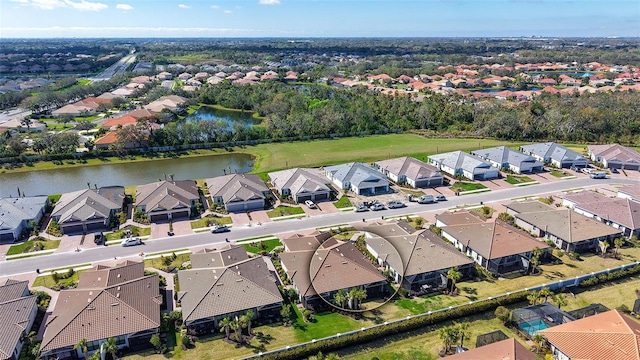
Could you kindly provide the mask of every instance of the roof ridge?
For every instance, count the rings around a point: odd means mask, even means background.
[[[110,293],[105,289],[105,291],[104,292],[114,299],[118,300],[123,304],[125,305],[133,311],[149,321],[155,324],[155,321],[151,319],[141,312],[136,308],[132,306],[128,303]],[[138,278],[137,281],[146,279],[144,278]],[[149,275],[149,277],[150,277],[154,275]],[[155,298],[156,296],[152,297]],[[158,326],[160,325],[159,323]]]
[[[211,285],[206,292],[204,292],[202,296],[196,304],[197,305],[193,306],[192,311],[185,316],[183,315],[183,319],[187,319],[191,316],[204,300],[207,294],[215,287],[217,283],[222,277],[226,272],[230,268],[224,268],[224,269],[220,275],[219,275],[216,280],[215,278]],[[191,269],[194,270],[209,270],[207,269]]]

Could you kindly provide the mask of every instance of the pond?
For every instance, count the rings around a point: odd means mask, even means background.
[[[202,120],[219,121],[226,123],[228,129],[233,129],[236,124],[240,124],[246,128],[255,125],[260,124],[260,120],[257,120],[252,117],[252,112],[227,110],[214,108],[209,106],[202,106],[192,114],[187,116],[184,120],[189,121],[198,121]]]
[[[194,179],[200,179],[218,176],[236,172],[243,173],[250,171],[253,165],[253,158],[247,154],[232,154],[227,154],[156,160],[142,162],[122,163],[75,167],[64,167],[48,170],[0,174],[0,197],[18,196],[18,189],[27,196],[57,194],[81,190],[87,187],[87,182],[94,188],[94,184],[98,186],[120,185],[124,186],[144,184],[157,181],[173,174],[175,180]]]

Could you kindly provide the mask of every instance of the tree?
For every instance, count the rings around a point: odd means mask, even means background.
[[[604,257],[607,251],[610,246],[610,243],[607,241],[603,241],[599,243],[602,254],[603,258]]]
[[[621,237],[619,237],[614,240],[615,256],[617,259],[619,250],[625,243],[625,240]]]
[[[462,274],[458,269],[458,267],[452,267],[447,273],[447,279],[451,281],[451,293],[453,293],[456,286],[456,282],[460,280],[462,278]]]
[[[463,347],[465,338],[470,336],[469,325],[469,323],[456,323],[455,326],[457,333],[460,338],[460,347]]]
[[[255,314],[254,314],[253,310],[249,310],[242,316],[245,317],[248,331],[249,336],[251,334],[252,326],[252,321]]]
[[[88,357],[87,351],[88,353],[88,343],[86,338],[82,338],[78,343],[74,345],[74,349],[79,349],[82,351],[84,359]]]
[[[439,329],[438,336],[443,343],[443,348],[445,353],[448,352],[451,347],[458,339],[458,334],[456,329],[452,326],[447,326]]]
[[[117,352],[119,349],[118,347],[116,338],[111,337],[111,338],[106,339],[108,340],[103,344],[103,351],[112,355],[112,359],[118,359],[117,356]]]
[[[37,343],[34,347],[32,347],[30,352],[34,359],[37,360],[41,359],[41,352],[40,354],[41,343]]]
[[[507,308],[503,306],[498,306],[495,311],[495,316],[504,324],[508,323],[511,319],[511,311]]]
[[[154,346],[155,349],[158,353],[162,352],[162,343],[160,338],[158,334],[153,334],[150,339],[150,343]]]
[[[534,346],[536,350],[536,354],[537,353],[541,352],[544,346],[545,340],[545,338],[540,334],[535,334],[532,338],[533,343],[534,341]]]
[[[85,148],[86,148],[90,151],[92,151],[94,149],[95,145],[95,141],[90,139],[88,139],[84,144]]]
[[[334,296],[334,301],[338,307],[345,309],[344,303],[348,300],[347,293],[343,290],[345,289],[340,289]]]
[[[541,258],[544,253],[545,252],[541,249],[537,247],[535,247],[532,252],[532,256],[530,261],[532,266],[532,270],[535,272],[539,270],[539,266],[541,261]]]
[[[538,297],[540,298],[544,297],[544,302],[547,302],[549,296],[551,296],[554,294],[549,288],[545,287],[538,292]]]
[[[230,339],[230,332],[231,324],[231,320],[229,317],[225,317],[219,322],[220,330],[221,332],[225,332],[227,340],[228,339]]]
[[[541,293],[533,291],[535,292],[531,292],[528,296],[527,294],[527,300],[529,301],[530,305],[536,305],[538,302],[540,298],[540,294]]]
[[[560,310],[562,306],[566,306],[567,304],[566,296],[564,294],[560,293],[557,294],[552,297],[553,301]]]
[[[33,124],[33,122],[31,118],[29,117],[25,117],[21,120],[20,124],[26,127],[28,133],[30,130],[30,128]]]
[[[289,325],[291,322],[291,309],[289,305],[286,305],[281,308],[280,314],[282,318],[284,324]]]
[[[237,318],[236,318],[232,320],[231,321],[229,325],[230,329],[233,330],[237,343],[241,341],[241,337],[240,324]]]

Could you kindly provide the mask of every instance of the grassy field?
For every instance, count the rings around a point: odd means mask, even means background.
[[[289,206],[281,205],[276,208],[267,212],[268,217],[270,218],[293,215],[305,214],[304,210],[301,207],[297,206]]]
[[[60,240],[47,240],[46,238],[42,238],[42,240],[38,240],[34,241],[32,240],[24,242],[20,244],[12,245],[7,252],[6,255],[14,255],[31,252],[31,251],[36,243],[40,243],[44,246],[42,250],[46,250],[57,249],[60,244]]]
[[[231,224],[232,220],[230,216],[221,217],[210,214],[205,217],[197,220],[191,221],[191,228],[194,229],[208,227],[209,225],[209,221],[213,221],[217,224]]]
[[[258,254],[262,251],[270,252],[276,247],[282,245],[279,239],[271,239],[269,240],[259,241],[253,242],[257,245],[247,244],[242,244],[246,251],[254,254]]]
[[[488,188],[484,185],[479,183],[475,183],[465,182],[458,181],[451,186],[452,191],[469,191],[476,190],[485,189]]]
[[[525,176],[508,175],[505,180],[506,182],[514,185],[518,184],[523,183],[533,182],[534,180],[529,177]]]

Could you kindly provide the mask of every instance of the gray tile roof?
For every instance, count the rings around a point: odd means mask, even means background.
[[[629,229],[635,230],[640,228],[640,203],[624,198],[611,198],[599,193],[592,191],[583,191],[578,193],[566,194],[564,198],[574,202],[576,209],[581,209],[589,213],[594,214],[604,220],[608,220],[624,226]]]
[[[549,208],[549,210],[534,212],[516,214],[515,218],[526,222],[567,242],[572,243],[583,241],[605,236],[620,234],[621,232],[598,221],[584,216],[566,208],[559,208],[557,209]]]
[[[588,151],[595,156],[603,158],[608,162],[613,162],[632,163],[636,164],[640,163],[640,153],[637,151],[627,147],[617,144],[608,144],[606,145],[592,145],[588,146]]]
[[[196,183],[192,180],[186,180],[184,181],[162,181],[138,186],[136,192],[136,206],[145,206],[146,212],[190,208],[192,200],[198,200],[199,196]]]
[[[540,167],[544,165],[531,156],[529,156],[519,151],[514,150],[506,146],[496,147],[476,150],[471,152],[472,154],[487,160],[501,164],[508,164],[519,167],[522,167],[522,163],[531,163],[531,166],[536,167]]]
[[[436,220],[439,221],[447,226],[456,225],[476,223],[483,223],[487,220],[468,210],[461,210],[454,212],[446,211],[442,213],[435,216]]]
[[[61,291],[52,314],[48,320],[42,343],[41,350],[44,354],[66,346],[73,346],[85,337],[89,342],[127,334],[155,329],[160,326],[160,307],[162,299],[159,293],[159,286],[158,275],[144,276],[144,264],[135,266],[131,260],[110,269],[114,272],[114,280],[106,280],[114,284],[104,287],[104,279],[96,278],[96,272],[103,274],[104,266],[81,273],[78,288]],[[122,273],[119,267],[127,267],[126,273],[137,271],[137,277],[131,279],[127,277],[116,275]],[[85,275],[97,280],[95,287],[92,281],[84,280]],[[106,274],[109,279],[111,274]]]
[[[60,217],[59,223],[81,221],[85,221],[90,219],[109,218],[111,211],[120,210],[123,204],[117,204],[101,195],[90,189],[87,189],[63,194],[52,212],[52,217]]]
[[[324,192],[331,191],[327,185],[330,182],[316,170],[312,169],[298,168],[269,173],[269,177],[272,184],[276,188],[281,192],[288,189],[292,195],[304,192],[307,193]]]
[[[379,168],[384,169],[393,174],[400,176],[405,176],[410,179],[416,180],[436,178],[441,178],[442,176],[438,168],[424,162],[411,157],[403,157],[380,161],[375,163]]]
[[[7,359],[12,358],[14,350],[20,341],[23,335],[29,332],[30,321],[31,315],[36,308],[37,296],[33,295],[24,296],[24,292],[28,293],[27,289],[28,281],[18,282],[12,281],[0,287],[0,316],[3,325],[0,328],[0,359]]]
[[[245,260],[249,257],[244,247],[230,244],[226,244],[219,248],[204,249],[192,254],[190,260],[193,268],[224,268]]]
[[[47,203],[47,196],[37,196],[35,197],[11,198],[0,198],[0,230],[12,230],[18,228],[23,221],[28,221],[36,218]]]
[[[556,209],[549,206],[537,200],[528,200],[524,201],[515,201],[505,206],[509,209],[517,213],[526,213],[531,212],[546,211]]]
[[[569,161],[586,160],[582,155],[574,151],[553,142],[547,142],[545,143],[541,143],[526,145],[521,146],[521,148],[529,152],[543,158],[549,158],[561,162],[565,161]]]
[[[222,197],[224,203],[232,202],[245,201],[256,199],[265,199],[264,193],[270,191],[259,176],[250,174],[231,174],[212,178],[206,179],[207,186],[212,197]]]
[[[476,156],[468,154],[462,151],[455,151],[453,152],[431,155],[430,159],[450,168],[457,169],[462,169],[471,173],[476,174],[484,173],[492,168],[491,164],[483,160]]]
[[[637,201],[638,200],[640,200],[640,184],[635,184],[633,185],[627,185],[622,187],[618,189],[618,193],[620,194],[624,194],[629,196],[633,199]]]
[[[326,167],[324,167],[325,173],[331,173],[334,178],[342,182],[342,183],[349,182],[354,186],[359,188],[363,188],[366,182],[367,187],[378,187],[388,185],[389,183],[385,175],[368,165],[361,163],[356,162]]]

